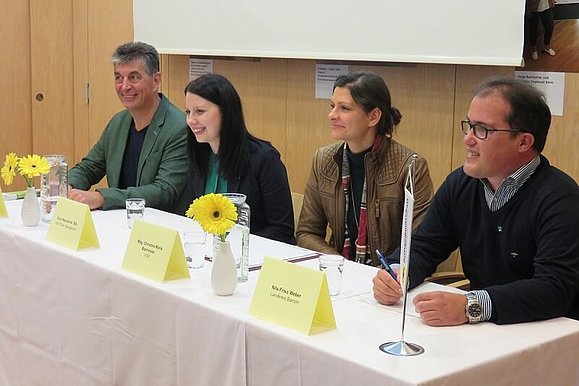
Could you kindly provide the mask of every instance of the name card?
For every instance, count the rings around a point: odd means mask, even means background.
[[[59,197],[47,232],[46,239],[58,245],[75,250],[83,248],[93,247],[100,248],[100,244],[96,232],[89,206],[63,197]]]
[[[297,331],[308,335],[314,333],[335,329],[336,325],[326,277],[323,272],[269,257],[265,257],[253,297],[249,312],[253,316]]]
[[[0,189],[0,217],[8,217],[8,214],[7,209],[5,203],[4,196],[3,196],[1,188]]]
[[[190,278],[189,272],[185,258],[180,238],[176,230],[153,224],[140,220],[135,220],[122,264],[122,268],[133,273],[158,281],[172,280],[186,278]]]

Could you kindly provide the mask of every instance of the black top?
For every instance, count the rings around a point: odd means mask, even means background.
[[[138,162],[148,127],[148,126],[138,132],[135,128],[134,121],[133,121],[129,130],[129,133],[119,180],[119,188],[124,189],[136,186],[137,178],[136,177],[138,166]]]
[[[456,247],[460,247],[463,270],[473,290],[487,290],[492,302],[492,312],[491,321],[501,324],[546,319],[563,316],[579,319],[579,189],[577,183],[566,174],[551,166],[545,157],[541,157],[541,162],[534,173],[505,205],[495,212],[491,212],[485,199],[483,186],[480,180],[467,176],[461,167],[450,174],[435,195],[425,219],[412,235],[410,266],[409,273],[411,287],[415,287],[434,272],[436,268]],[[390,258],[398,255],[398,250]]]
[[[263,237],[288,243],[295,244],[293,210],[291,195],[286,169],[281,160],[279,152],[269,143],[261,140],[245,139],[249,141],[250,157],[248,169],[243,178],[228,179],[227,191],[231,193],[241,193],[246,195],[246,202],[250,207],[251,211],[250,232]],[[206,178],[202,178],[196,173],[194,168],[190,164],[188,181],[175,213],[183,215],[193,200],[203,195],[205,190]]]
[[[364,159],[366,154],[371,151],[371,147],[360,153],[353,153],[346,147],[346,153],[350,168],[350,192],[348,214],[347,225],[352,248],[350,248],[350,259],[354,259],[356,254],[355,242],[358,236],[358,224],[360,217],[360,209],[363,187],[365,176]]]

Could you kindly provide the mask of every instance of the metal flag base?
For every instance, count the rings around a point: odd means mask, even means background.
[[[397,356],[412,356],[421,354],[424,352],[424,348],[416,344],[406,342],[402,340],[401,341],[384,343],[379,346],[380,350],[386,353]]]

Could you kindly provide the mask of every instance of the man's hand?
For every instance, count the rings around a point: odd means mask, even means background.
[[[392,277],[386,270],[381,269],[377,273],[373,280],[373,291],[374,297],[378,303],[386,305],[391,305],[397,302],[402,296],[402,290],[400,284],[395,280]],[[394,272],[397,274],[399,272]]]
[[[85,191],[77,189],[70,189],[68,194],[68,198],[72,200],[86,204],[90,207],[91,210],[98,209],[102,207],[104,203],[104,198],[100,192],[96,191]]]
[[[423,321],[430,326],[450,326],[459,325],[469,322],[465,312],[467,300],[465,296],[466,295],[442,291],[434,291],[430,292],[425,292],[417,294],[414,299],[415,310],[419,313]]]

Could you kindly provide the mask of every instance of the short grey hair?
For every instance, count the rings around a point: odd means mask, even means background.
[[[159,55],[156,49],[152,46],[143,42],[128,42],[117,47],[112,56],[112,61],[113,65],[124,64],[132,62],[136,60],[142,60],[148,75],[153,76],[160,71],[159,59]]]

